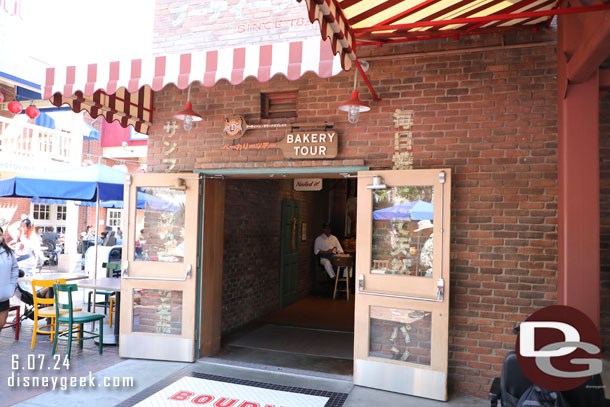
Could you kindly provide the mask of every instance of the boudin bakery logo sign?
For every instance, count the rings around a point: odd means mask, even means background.
[[[228,115],[230,116],[225,116],[224,120],[223,137],[230,139],[239,139],[244,135],[247,130],[256,129],[269,129],[286,128],[290,126],[287,123],[273,124],[251,125],[247,124],[244,117],[240,115]]]

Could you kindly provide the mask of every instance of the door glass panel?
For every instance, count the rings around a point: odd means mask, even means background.
[[[181,335],[182,331],[182,292],[174,290],[150,289],[133,289],[133,332],[142,332],[160,334]]]
[[[371,273],[378,274],[389,274],[432,278],[433,244],[432,234],[433,228],[433,186],[402,186],[373,191],[372,238]]]
[[[430,365],[431,355],[431,312],[411,309],[403,309],[374,306],[370,306],[370,325],[369,356],[402,361],[424,365]]]
[[[132,235],[135,239],[135,261],[164,262],[184,262],[185,203],[186,194],[185,190],[155,187],[137,187],[137,215],[135,225],[135,231]]]

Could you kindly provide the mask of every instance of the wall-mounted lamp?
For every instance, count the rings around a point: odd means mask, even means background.
[[[387,187],[382,177],[375,175],[371,178],[373,182],[372,185],[367,185],[366,188],[370,190],[384,189],[388,188]]]
[[[191,131],[192,127],[194,121],[201,121],[203,117],[192,110],[192,105],[190,101],[190,96],[191,84],[188,88],[187,101],[184,110],[175,114],[174,117],[179,120],[183,120],[184,122],[183,126],[186,131]]]
[[[351,94],[351,98],[347,101],[338,106],[339,110],[348,112],[348,121],[351,123],[355,123],[359,120],[359,116],[360,112],[365,112],[370,111],[370,107],[365,103],[359,100],[358,93],[356,89],[357,83],[357,78],[358,72],[359,71],[355,70],[354,75],[354,81],[353,90]],[[367,62],[361,60],[360,62],[362,69],[366,72],[369,66]]]

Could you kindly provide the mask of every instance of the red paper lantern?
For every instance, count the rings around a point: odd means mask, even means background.
[[[0,103],[3,103],[4,101],[4,96],[0,91]]]
[[[20,113],[23,109],[22,104],[16,101],[13,101],[8,103],[8,110],[13,113],[16,114]]]
[[[31,118],[37,118],[40,113],[39,109],[34,105],[30,105],[25,111],[26,115]]]

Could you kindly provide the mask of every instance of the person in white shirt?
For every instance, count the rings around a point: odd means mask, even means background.
[[[35,231],[34,226],[29,218],[25,217],[21,222],[20,229],[20,236],[15,248],[17,257],[26,257],[20,261],[19,267],[24,271],[26,275],[31,275],[44,261],[44,256],[42,252],[40,241],[40,236]]]
[[[325,269],[331,280],[336,276],[331,262],[333,254],[342,254],[343,250],[337,238],[331,234],[330,224],[326,223],[323,226],[323,233],[315,239],[314,250],[314,254],[320,256],[320,263]]]

